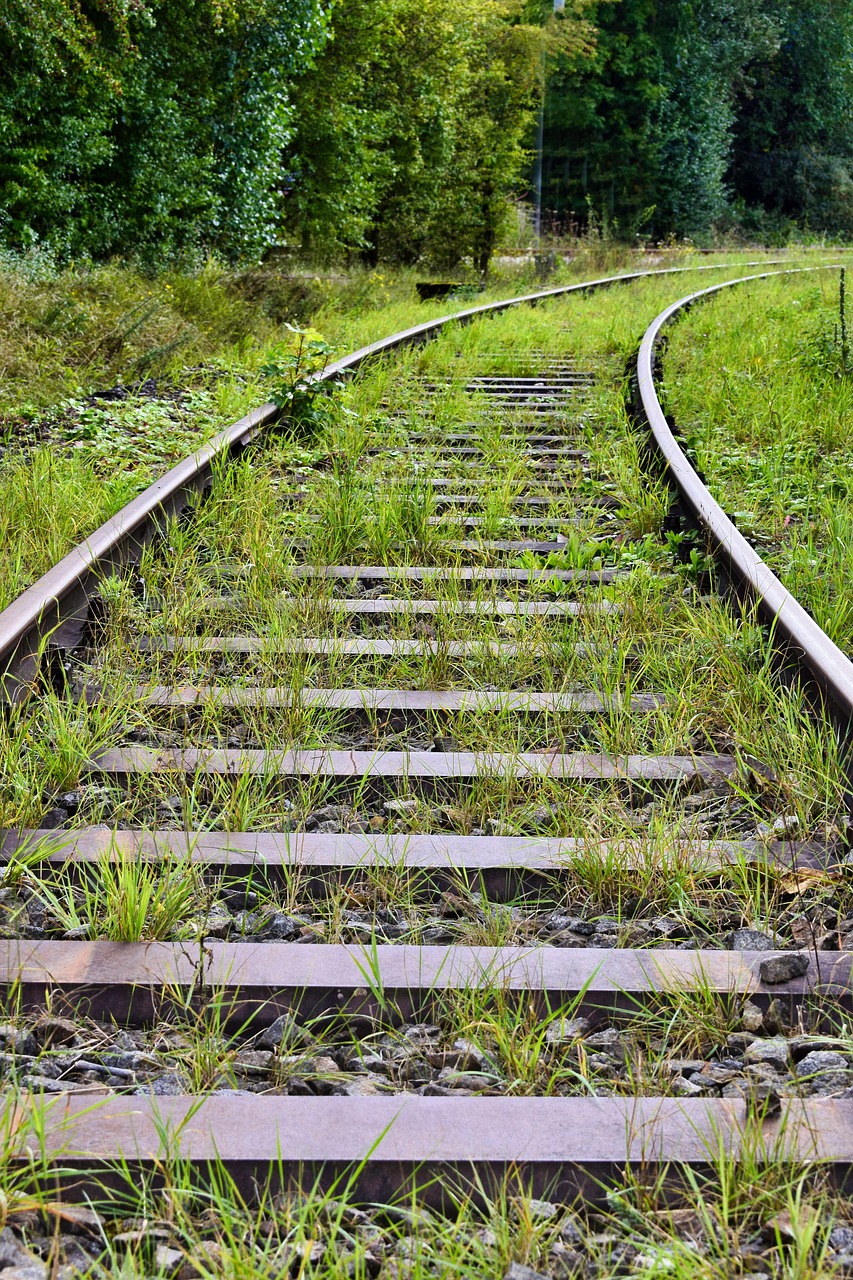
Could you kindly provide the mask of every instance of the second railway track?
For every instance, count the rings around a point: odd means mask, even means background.
[[[19,1021],[6,1035],[7,1115],[22,1145],[33,1140],[33,1105],[43,1107],[46,1156],[88,1186],[118,1158],[152,1169],[170,1144],[201,1167],[220,1160],[246,1188],[270,1175],[304,1184],[358,1170],[358,1194],[383,1203],[417,1185],[435,1203],[460,1187],[517,1176],[540,1195],[600,1198],[625,1169],[706,1168],[720,1142],[735,1155],[754,1127],[793,1158],[825,1157],[843,1174],[853,1159],[853,1062],[832,1021],[850,1007],[850,966],[842,919],[812,886],[833,885],[846,855],[838,791],[799,797],[812,822],[793,812],[783,762],[758,757],[746,728],[776,714],[749,701],[760,630],[709,596],[701,543],[693,545],[692,575],[673,564],[673,547],[686,559],[683,531],[664,533],[668,490],[643,468],[641,440],[620,420],[621,370],[605,358],[573,356],[572,322],[555,299],[545,309],[436,330],[430,345],[363,365],[318,440],[274,439],[216,472],[210,497],[142,552],[139,568],[110,575],[98,561],[75,600],[66,577],[53,690],[31,694],[59,754],[87,748],[78,783],[48,798],[50,827],[7,831],[0,974]],[[6,631],[10,698],[36,679],[38,619],[19,609]],[[829,1084],[812,1071],[814,1051],[836,1056]]]

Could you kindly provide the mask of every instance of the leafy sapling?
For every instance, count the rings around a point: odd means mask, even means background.
[[[286,328],[295,336],[295,342],[285,348],[276,348],[267,362],[261,368],[262,375],[272,382],[272,400],[282,410],[290,424],[304,431],[325,427],[329,420],[328,407],[320,402],[323,392],[328,389],[329,382],[319,380],[327,365],[332,348],[316,331],[287,324]]]

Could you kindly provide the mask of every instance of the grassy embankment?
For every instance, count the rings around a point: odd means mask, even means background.
[[[671,330],[665,363],[665,400],[695,460],[705,474],[713,493],[785,584],[843,650],[853,653],[853,598],[850,591],[850,555],[853,544],[853,480],[850,473],[853,444],[853,356],[843,351],[838,269],[748,284],[725,292],[691,312]],[[845,305],[845,322],[852,330],[849,298]]]

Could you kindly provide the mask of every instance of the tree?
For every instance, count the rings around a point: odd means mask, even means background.
[[[622,0],[617,4],[600,3],[594,12],[596,39],[591,59],[580,61],[574,55],[560,54],[550,78],[545,103],[543,173],[543,205],[570,223],[585,224],[590,215],[631,235],[656,196],[657,145],[652,123],[662,92],[662,54],[654,34],[655,0]]]
[[[793,223],[807,224],[816,231],[849,233],[853,228],[853,117],[849,108],[853,92],[853,0],[782,0],[772,7],[781,35],[777,57],[754,65],[739,94],[729,180],[740,203],[740,216],[757,229],[776,227],[783,233]]]
[[[332,37],[314,68],[296,87],[297,132],[288,160],[292,183],[287,220],[292,234],[305,249],[326,258],[347,250],[400,261],[425,259],[449,268],[469,256],[484,270],[507,207],[507,194],[523,175],[527,159],[525,146],[540,92],[542,56],[558,38],[522,0],[340,0],[332,15]],[[588,40],[589,30],[571,9],[558,37],[565,45]]]
[[[128,247],[161,258],[203,246],[233,257],[256,257],[277,239],[279,158],[292,130],[288,85],[321,44],[325,28],[320,0],[151,0],[130,5],[111,0],[84,8],[84,0],[9,0],[13,10],[0,21],[0,52],[10,87],[0,106],[0,134],[5,158],[0,173],[0,202],[5,240],[20,247],[41,239],[66,254],[103,254]],[[27,23],[32,9],[38,21]]]
[[[618,0],[599,4],[595,16],[598,32],[596,53],[590,66],[580,68],[562,59],[549,89],[546,118],[546,197],[550,205],[583,224],[590,213],[628,237],[643,229],[658,235],[704,235],[729,204],[727,180],[738,99],[754,67],[775,56],[780,36],[778,18],[764,0]]]

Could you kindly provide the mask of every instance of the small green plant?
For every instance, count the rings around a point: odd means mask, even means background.
[[[295,336],[295,342],[287,347],[274,349],[266,363],[261,366],[261,374],[272,383],[272,400],[284,413],[291,424],[303,429],[316,429],[327,425],[329,419],[328,410],[319,400],[327,385],[317,379],[325,369],[333,348],[315,330],[289,325],[284,326]]]
[[[36,892],[60,927],[66,931],[85,932],[87,937],[124,942],[171,938],[181,929],[189,913],[202,896],[200,877],[191,860],[155,863],[114,850],[108,850],[96,863],[81,868],[78,878],[63,869],[56,872],[52,881],[46,878],[35,884]]]

